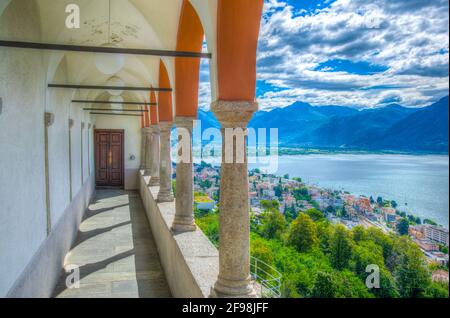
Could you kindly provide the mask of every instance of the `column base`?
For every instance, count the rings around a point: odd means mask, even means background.
[[[157,198],[157,202],[160,203],[168,202],[172,202],[174,201],[174,197],[172,193],[167,193],[159,192]]]
[[[175,232],[193,232],[197,230],[197,226],[192,218],[179,218],[175,216],[175,218],[171,227],[171,230]]]
[[[259,297],[253,285],[253,282],[249,280],[244,282],[240,281],[239,282],[226,280],[226,282],[220,279],[219,279],[211,289],[210,297],[213,298],[259,298]]]
[[[149,184],[147,185],[152,186],[158,186],[160,181],[159,177],[153,177],[153,175],[150,179]]]

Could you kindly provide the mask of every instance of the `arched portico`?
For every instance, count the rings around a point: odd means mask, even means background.
[[[194,121],[197,117],[200,62],[199,57],[165,56],[154,56],[142,54],[122,54],[119,70],[110,74],[103,73],[98,66],[98,58],[105,55],[89,52],[42,51],[0,47],[0,54],[6,54],[0,65],[8,74],[0,76],[0,96],[6,96],[3,103],[17,105],[23,111],[23,103],[31,103],[38,116],[27,118],[27,123],[43,136],[44,128],[49,131],[50,148],[66,166],[61,167],[51,161],[49,168],[50,188],[36,195],[39,208],[49,211],[51,218],[42,220],[42,215],[34,216],[43,224],[49,221],[53,227],[67,206],[75,205],[74,200],[90,189],[88,184],[94,180],[93,172],[92,125],[102,126],[114,121],[119,127],[122,119],[107,119],[105,111],[109,111],[118,116],[126,116],[134,107],[124,105],[115,107],[100,105],[103,114],[92,114],[88,109],[93,107],[95,101],[109,101],[113,95],[105,89],[51,89],[46,86],[52,83],[92,86],[107,85],[113,76],[129,87],[168,89],[164,91],[124,91],[119,94],[125,101],[139,104],[134,108],[145,112],[133,113],[134,117],[125,117],[128,142],[133,148],[126,154],[130,172],[149,177],[150,191],[156,189],[158,204],[172,204],[175,210],[171,226],[174,235],[197,231],[193,213],[193,181],[192,134]],[[47,0],[34,0],[25,5],[19,0],[1,2],[0,11],[0,39],[75,45],[82,47],[111,44],[124,49],[141,48],[174,52],[200,53],[206,41],[211,60],[212,109],[221,123],[224,136],[223,145],[227,142],[226,129],[245,129],[253,113],[258,107],[255,101],[256,51],[263,0],[183,0],[75,1],[83,12],[80,31],[64,28],[64,3]],[[232,163],[227,161],[224,153],[221,178],[220,235],[218,278],[212,289],[213,295],[220,297],[250,297],[255,295],[250,277],[249,258],[249,229],[247,181],[247,162],[237,162],[234,154]],[[6,92],[13,90],[5,78],[15,71],[8,63],[18,63],[21,70],[24,62],[13,56],[18,49],[23,59],[30,57],[34,64],[32,69],[36,76],[28,83],[22,83],[26,77],[12,76],[14,84],[25,92],[21,95]],[[170,153],[172,124],[178,129],[180,149],[176,169],[176,199],[174,204],[172,189],[172,164]],[[37,146],[45,142],[37,138],[31,143],[29,138],[22,142],[36,146],[37,167],[45,166],[44,152]],[[29,166],[34,188],[43,183],[46,172]],[[56,113],[54,127],[42,127],[42,117],[45,112]],[[16,280],[27,262],[23,261],[10,274]],[[59,179],[67,175],[71,180],[57,191]],[[17,120],[9,109],[0,119]],[[14,15],[23,20],[30,19],[21,26],[13,22]],[[45,240],[44,230],[34,236],[39,243]],[[232,144],[233,154],[243,150],[237,142]],[[38,246],[33,246],[26,252],[32,255],[38,252]],[[84,104],[73,104],[73,99],[89,101]],[[70,187],[70,193],[60,200],[66,187]],[[61,246],[61,254],[67,253],[67,246]],[[20,260],[29,259],[28,255],[19,255]],[[15,255],[5,255],[5,263]],[[139,153],[139,160],[128,159]],[[10,278],[5,285],[11,286],[13,282]],[[63,146],[65,151],[53,150]],[[27,13],[27,9],[32,8],[33,13]],[[70,139],[68,146],[63,143]],[[45,202],[46,195],[50,203]]]
[[[157,198],[158,202],[170,202],[174,201],[172,186],[172,170],[171,147],[171,131],[173,124],[173,113],[172,92],[158,92],[158,111],[160,134],[160,187]],[[169,88],[171,87],[167,70],[163,61],[160,61],[159,78],[159,87],[164,88]]]

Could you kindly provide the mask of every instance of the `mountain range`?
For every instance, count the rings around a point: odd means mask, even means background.
[[[401,106],[397,104],[391,104],[384,107],[364,109],[360,110],[343,106],[314,106],[301,102],[296,102],[289,106],[268,111],[257,111],[248,125],[253,128],[277,128],[280,147],[293,148],[322,148],[348,150],[386,151],[448,153],[449,113],[449,97],[447,96],[429,106],[421,108],[410,108]],[[221,127],[212,112],[199,110],[199,118],[202,122],[202,131],[210,127]]]

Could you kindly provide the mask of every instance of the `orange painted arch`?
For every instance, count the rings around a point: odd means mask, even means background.
[[[200,62],[200,58],[175,58],[175,89],[176,111],[176,116],[197,116],[199,82]],[[204,32],[201,22],[195,10],[188,0],[183,0],[178,32],[177,37],[177,45],[176,49],[180,51],[201,52],[203,44]]]
[[[164,92],[160,91],[158,94],[158,108],[159,120],[162,122],[173,122],[172,97],[172,92]],[[165,66],[162,60],[160,60],[159,75],[159,88],[171,88],[169,77]]]
[[[145,115],[144,114],[145,122],[145,127],[149,127],[150,123],[150,115],[149,106],[146,105],[145,108],[146,112],[144,113]]]
[[[150,124],[153,125],[157,124],[159,123],[158,114],[158,108],[159,107],[151,105],[153,106],[150,106]],[[155,92],[152,91],[150,94],[150,103],[152,104],[157,103]]]
[[[218,96],[219,100],[234,100],[253,101],[255,98],[256,82],[256,57],[261,18],[264,2],[263,0],[219,0],[218,5],[217,48],[218,88]]]

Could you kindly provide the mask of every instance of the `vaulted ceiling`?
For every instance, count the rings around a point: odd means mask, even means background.
[[[101,46],[110,43],[121,48],[134,48],[172,50],[176,50],[178,28],[183,0],[57,0],[0,0],[0,15],[11,1],[29,1],[30,14],[32,9],[37,8],[41,33],[41,37],[38,42],[90,46]],[[67,82],[73,84],[84,84],[105,85],[111,77],[98,70],[95,63],[97,54],[77,52],[49,52],[48,57],[48,67],[47,82],[52,82],[55,73],[64,60],[67,76]],[[136,86],[158,87],[160,57],[139,55],[124,55],[125,61],[124,65],[115,75],[127,85]],[[215,27],[216,14],[212,14],[217,7],[217,0],[192,0],[191,3],[208,29],[207,36],[211,38],[210,48],[214,50],[215,40],[215,31],[210,29]],[[68,14],[65,10],[68,4],[77,4],[80,9],[81,25],[80,29],[70,29],[64,26]],[[172,88],[174,86],[174,58],[162,58],[167,69]],[[106,96],[104,91],[78,91],[78,97],[93,99]],[[148,100],[148,93],[142,92],[130,92],[127,97],[137,101],[143,101]]]

